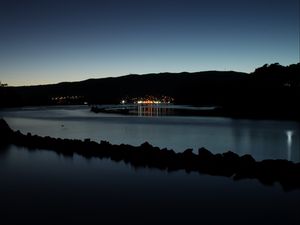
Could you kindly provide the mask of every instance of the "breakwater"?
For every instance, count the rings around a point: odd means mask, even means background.
[[[295,163],[285,160],[265,160],[258,162],[254,160],[252,156],[248,155],[240,156],[232,152],[228,152],[221,154],[213,154],[208,150],[204,148],[199,149],[196,155],[192,149],[188,149],[181,153],[176,153],[172,150],[158,148],[151,145],[147,142],[139,146],[133,146],[124,144],[118,145],[114,145],[106,141],[102,141],[98,143],[88,139],[82,140],[63,139],[59,138],[45,137],[29,134],[23,134],[19,131],[13,131],[3,119],[0,119],[0,127],[1,145],[13,144],[26,147],[33,150],[45,149],[54,151],[59,154],[70,156],[77,154],[88,158],[93,157],[104,158],[108,158],[116,162],[123,161],[137,168],[155,168],[170,172],[180,170],[184,170],[187,172],[198,172],[202,174],[206,174],[218,176],[225,176],[235,180],[248,179],[256,179],[266,185],[272,185],[277,182],[280,183],[284,190],[300,189],[300,163]]]

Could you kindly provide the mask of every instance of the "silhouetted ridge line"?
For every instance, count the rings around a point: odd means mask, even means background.
[[[257,179],[262,183],[266,185],[271,185],[278,181],[281,184],[284,190],[300,189],[300,163],[295,163],[285,160],[266,160],[259,162],[255,161],[250,155],[239,156],[232,152],[228,152],[221,154],[213,154],[205,148],[199,148],[198,154],[194,154],[190,148],[181,153],[176,153],[172,150],[162,149],[152,146],[147,142],[137,147],[123,144],[119,145],[113,145],[105,141],[99,143],[85,139],[84,141],[47,137],[42,137],[28,133],[26,136],[19,131],[13,131],[3,119],[0,119],[0,127],[1,145],[13,144],[26,147],[30,149],[44,149],[53,150],[59,154],[67,156],[71,156],[76,153],[77,154],[89,158],[89,157],[108,158],[116,162],[123,161],[130,164],[135,167],[155,168],[171,172],[171,171],[184,170],[190,172],[194,171],[203,174],[231,177],[236,180],[251,178]]]
[[[174,98],[174,104],[205,106],[217,106],[220,111],[208,113],[206,116],[222,116],[246,118],[281,119],[300,120],[300,108],[298,102],[300,98],[300,64],[296,64],[288,66],[283,66],[276,64],[265,65],[249,74],[230,71],[223,72],[215,71],[189,73],[185,72],[181,73],[168,73],[137,75],[130,75],[112,78],[92,79],[79,82],[74,82],[25,87],[0,87],[0,107],[31,106],[67,104],[87,104],[91,105],[102,104],[119,104],[122,99],[139,97],[148,95],[155,96],[168,96]]]

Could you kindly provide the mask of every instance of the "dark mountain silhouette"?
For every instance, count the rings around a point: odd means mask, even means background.
[[[168,73],[137,75],[130,75],[114,78],[91,79],[79,82],[66,82],[57,84],[33,86],[13,87],[0,87],[0,107],[28,106],[63,104],[81,104],[84,102],[91,104],[117,104],[125,97],[130,98],[148,95],[158,96],[162,95],[171,96],[174,100],[174,104],[189,104],[203,106],[220,106],[219,111],[214,115],[220,115],[242,117],[257,117],[276,118],[299,119],[300,111],[298,105],[300,94],[300,64],[294,64],[287,67],[277,64],[265,65],[257,69],[252,73],[243,73],[231,71],[223,72],[216,71],[189,73],[185,72],[181,73]]]

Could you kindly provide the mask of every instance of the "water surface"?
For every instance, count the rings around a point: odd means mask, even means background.
[[[286,224],[295,225],[300,223],[299,209],[300,205],[300,190],[284,192],[278,184],[272,187],[265,186],[255,180],[245,180],[236,182],[229,178],[204,175],[193,173],[188,174],[183,171],[169,173],[155,169],[135,168],[123,162],[117,163],[109,160],[93,158],[87,159],[77,155],[66,158],[53,152],[44,150],[33,150],[12,146],[8,146],[0,150],[0,176],[1,180],[0,191],[0,224],[156,224]]]
[[[285,192],[279,184],[272,186],[265,186],[256,180],[233,181],[229,178],[179,171],[170,173],[158,169],[134,168],[130,164],[95,158],[88,159],[77,155],[66,157],[47,150],[34,150],[10,145],[0,147],[0,200],[0,224],[147,224],[286,224],[292,225],[300,224],[299,210],[300,206],[300,190]],[[116,144],[123,143],[138,145],[146,141],[158,146],[172,148],[177,151],[204,146],[216,153],[230,149],[240,154],[251,153],[258,159],[273,158],[281,158],[299,161],[299,124],[294,122],[235,120],[224,118],[178,117],[150,117],[124,116],[109,114],[92,114],[87,107],[45,107],[37,108],[11,109],[0,112],[0,116],[4,117],[13,129],[45,136],[99,140],[104,139]]]
[[[229,150],[233,151],[241,155],[250,154],[257,160],[270,159],[287,159],[296,162],[300,162],[300,127],[298,122],[288,121],[246,120],[225,118],[203,117],[187,117],[165,116],[151,117],[141,116],[131,116],[99,113],[97,114],[90,112],[88,107],[84,106],[72,106],[68,107],[54,107],[28,108],[9,110],[0,112],[0,116],[4,117],[12,128],[16,130],[20,130],[24,133],[29,132],[43,136],[47,136],[76,139],[90,138],[95,141],[106,140],[114,144],[119,144],[124,143],[134,145],[139,145],[146,141],[155,146],[171,148],[177,151],[183,151],[188,148],[193,148],[195,153],[199,147],[204,147],[215,153],[222,153]]]

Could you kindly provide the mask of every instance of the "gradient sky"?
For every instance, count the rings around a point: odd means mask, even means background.
[[[54,83],[64,81],[73,81],[111,76],[117,76],[135,73],[196,71],[213,70],[233,70],[249,72],[266,63],[279,63],[285,65],[297,63],[299,59],[299,0],[293,0],[204,0],[81,0],[0,0],[0,81],[13,85],[24,85]]]

